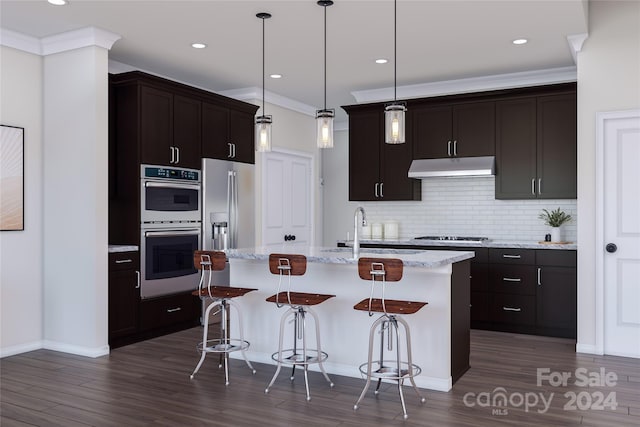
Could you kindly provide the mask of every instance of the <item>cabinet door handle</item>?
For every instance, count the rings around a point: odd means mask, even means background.
[[[457,156],[457,140],[454,140],[453,148],[453,152],[454,156]]]
[[[236,156],[236,144],[234,143],[232,143],[232,151],[233,153],[232,158],[235,158]]]
[[[533,196],[534,194],[534,197],[536,193],[535,192],[535,178],[532,178],[531,183],[531,192]]]
[[[130,263],[134,261],[131,259],[119,259],[114,261],[117,264]]]
[[[136,271],[137,280],[136,289],[140,289],[141,285],[141,276],[140,271]]]
[[[542,192],[541,179],[540,177],[538,180],[538,194],[540,194],[541,196]]]
[[[520,259],[521,257],[521,255],[517,255],[503,254],[503,258],[510,259]]]
[[[383,198],[384,197],[383,192],[383,184],[385,183],[380,183],[380,187],[379,185],[380,191],[380,198]]]
[[[180,161],[180,151],[179,147],[175,147],[176,153],[176,162],[174,163],[178,164]]]
[[[503,277],[503,281],[506,282],[513,282],[515,283],[520,282],[523,280],[520,278],[513,278]]]
[[[521,308],[505,307],[503,305],[503,311],[520,312],[521,310]]]
[[[229,152],[228,156],[229,158],[233,158],[233,150],[232,145],[233,145],[232,143],[228,143],[229,148]]]
[[[379,183],[375,183],[375,188],[374,190],[375,194],[375,198],[378,198],[379,197],[378,193],[378,189]]]
[[[175,163],[175,148],[172,146],[170,146],[171,156],[170,164],[171,162],[171,164]]]
[[[450,158],[451,156],[451,142],[453,141],[449,140],[447,146],[447,153]]]
[[[538,286],[541,286],[541,268],[539,268],[541,267],[537,268],[537,282]]]
[[[166,313],[171,313],[181,311],[182,309],[181,307],[178,307],[174,308],[165,310],[168,312]]]

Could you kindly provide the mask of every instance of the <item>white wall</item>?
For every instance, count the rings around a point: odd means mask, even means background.
[[[107,252],[108,242],[108,49],[91,46],[50,55],[44,57],[44,196],[44,347],[89,356],[97,356],[108,353],[108,286]]]
[[[595,293],[595,255],[603,248],[596,246],[595,236],[596,222],[595,178],[596,162],[600,160],[595,158],[595,113],[600,112],[640,108],[640,2],[630,1],[591,1],[589,13],[589,36],[578,56],[578,212],[580,219],[577,232],[579,241],[578,262],[578,350],[596,352]]]
[[[42,133],[42,57],[8,47],[0,46],[0,124],[22,127],[25,129],[24,154],[24,231],[0,231],[0,357],[41,348],[42,332],[42,284],[43,277],[42,258],[43,254],[42,177],[43,154]]]

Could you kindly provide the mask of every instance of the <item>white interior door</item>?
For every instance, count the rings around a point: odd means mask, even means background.
[[[603,270],[603,295],[604,303],[603,322],[603,339],[604,353],[632,357],[640,357],[640,111],[633,112],[609,113],[599,117],[603,141],[602,192],[603,231],[602,236]]]
[[[312,224],[313,200],[312,157],[276,151],[265,154],[263,166],[264,173],[263,190],[263,246],[286,245],[312,245],[313,228]]]

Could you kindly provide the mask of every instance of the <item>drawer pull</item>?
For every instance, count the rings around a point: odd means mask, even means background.
[[[171,313],[181,311],[182,308],[180,307],[175,307],[177,308],[167,309],[167,313]]]
[[[117,264],[130,263],[134,261],[131,259],[119,259],[114,261]]]
[[[504,307],[503,305],[503,309],[504,311],[519,312],[521,311],[521,308]]]
[[[520,282],[523,280],[520,278],[511,278],[503,277],[503,281],[506,282]]]
[[[537,282],[538,286],[541,286],[541,268],[539,268],[541,267],[537,268]]]
[[[503,254],[503,258],[512,259],[520,259],[521,257],[521,255],[517,255]]]

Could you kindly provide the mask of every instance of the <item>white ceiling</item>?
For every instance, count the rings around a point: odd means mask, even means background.
[[[254,16],[259,12],[269,12],[274,16],[266,21],[266,74],[279,73],[284,77],[276,80],[267,77],[265,90],[320,109],[323,103],[323,9],[315,0],[255,1],[244,0],[224,1],[121,1],[70,0],[67,6],[52,6],[44,0],[1,1],[0,20],[2,28],[39,38],[92,26],[121,35],[110,51],[110,59],[143,70],[218,92],[249,87],[262,87],[262,21]],[[397,0],[397,86],[403,86],[509,73],[575,66],[566,36],[587,33],[586,0],[516,0],[504,1],[460,0],[433,1]],[[393,0],[336,0],[327,10],[327,106],[342,115],[341,105],[357,103],[351,92],[393,87]],[[528,38],[529,44],[515,46],[510,42],[516,38]],[[193,49],[190,44],[196,41],[206,43],[207,49]],[[389,64],[377,65],[373,61],[380,57],[389,58]]]

